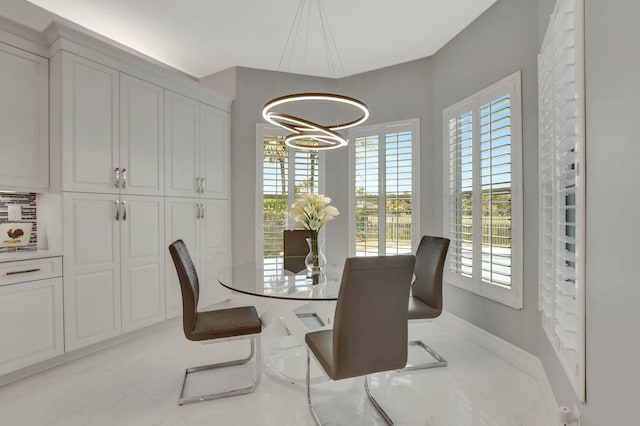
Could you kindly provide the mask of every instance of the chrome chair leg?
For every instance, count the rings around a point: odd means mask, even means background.
[[[367,375],[364,379],[364,388],[368,398],[372,404],[381,415],[389,426],[393,426],[395,424],[386,412],[373,396],[374,395],[370,392],[369,385],[369,376]]]
[[[178,405],[182,405],[190,403],[205,401],[244,394],[254,392],[260,383],[262,372],[261,359],[260,336],[251,337],[250,344],[250,353],[248,357],[236,360],[195,367],[187,368],[185,372],[178,401]],[[255,357],[256,367],[256,377],[254,382],[251,386],[244,388],[236,389],[229,391],[183,398],[184,392],[188,376],[190,373],[227,367],[241,365],[245,364]]]
[[[433,362],[424,363],[413,365],[408,365],[400,371],[407,371],[432,368],[445,367],[448,365],[447,361],[440,355],[422,341],[416,340],[418,341],[410,341],[408,345],[417,346],[423,349],[433,357],[437,360]]]
[[[307,355],[306,383],[307,393],[307,397],[309,409],[316,426],[321,426],[322,423],[318,415],[313,406],[311,396],[310,369],[310,352],[308,347],[306,351]],[[368,398],[373,405],[375,409],[379,412],[385,421],[389,426],[393,426],[394,424],[392,420],[381,406],[373,396],[369,389],[368,376],[365,376],[364,381],[364,388]]]
[[[313,406],[311,398],[311,394],[310,371],[310,351],[307,347],[306,352],[307,357],[306,380],[307,398],[309,409],[316,426],[321,426],[321,422]]]

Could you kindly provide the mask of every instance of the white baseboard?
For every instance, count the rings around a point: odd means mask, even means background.
[[[554,426],[558,424],[557,418],[559,410],[549,381],[540,359],[516,346],[453,314],[445,311],[442,315],[441,318],[447,326],[455,328],[461,335],[499,357],[525,373],[537,382],[539,395],[543,403],[547,419],[549,425]]]

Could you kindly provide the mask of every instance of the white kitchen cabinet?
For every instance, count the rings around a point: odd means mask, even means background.
[[[206,307],[229,297],[230,291],[220,285],[217,278],[220,272],[229,265],[229,239],[228,201],[224,200],[208,200],[204,199],[201,201],[202,207],[202,215],[200,232],[201,238],[200,250],[201,274],[201,282],[200,308]]]
[[[54,120],[60,120],[62,155],[62,191],[164,196],[164,90],[160,87],[65,51],[61,55],[61,85],[54,98],[59,97],[62,107],[61,113],[54,116]],[[60,62],[56,59],[55,66]]]
[[[165,95],[165,151],[166,155],[165,182],[165,195],[170,196],[182,196],[191,197],[198,196],[200,185],[199,179],[200,159],[198,132],[199,112],[199,103],[195,100],[166,90]]]
[[[187,97],[170,92],[165,93],[165,145],[166,159],[165,178],[166,196],[218,198],[227,198],[228,175],[229,137],[228,113]]]
[[[163,196],[164,192],[164,102],[163,98],[164,92],[162,88],[125,74],[120,74],[120,158],[118,166],[120,193],[125,194]]]
[[[205,104],[200,103],[199,137],[200,141],[200,175],[203,179],[201,187],[202,196],[208,198],[228,198],[228,164],[230,163],[229,150],[229,115],[225,112]]]
[[[179,239],[184,241],[198,273],[200,289],[200,298],[199,305],[200,309],[215,303],[227,297],[228,292],[218,283],[217,278],[219,271],[228,265],[228,217],[227,213],[228,205],[227,200],[204,200],[196,198],[166,198],[166,246]],[[182,311],[182,304],[180,286],[173,262],[167,250],[166,273],[166,314],[167,318],[179,315]]]
[[[164,245],[164,203],[162,197],[135,196],[118,196],[114,194],[94,194],[64,193],[65,263],[64,287],[65,291],[65,338],[67,350],[79,348],[145,326],[161,321],[165,318],[164,303],[165,292],[164,283],[165,252]]]
[[[4,44],[0,43],[0,128],[2,132],[0,146],[4,155],[0,155],[0,188],[4,190],[41,191],[47,190],[49,186],[49,108],[48,59],[33,54]]]
[[[65,346],[67,351],[79,348],[121,334],[120,256],[120,232],[119,221],[115,219],[119,212],[119,201],[117,196],[106,194],[94,194],[64,193],[64,294]]]
[[[119,189],[116,184],[115,169],[119,167],[120,146],[119,139],[119,71],[66,52],[62,52],[61,88],[60,92],[61,102],[62,173],[63,191],[118,193]]]
[[[120,204],[121,210],[120,220],[121,244],[122,331],[126,332],[159,322],[165,319],[165,291],[164,284],[165,258],[164,235],[164,201],[162,197],[131,196],[121,196]]]
[[[0,339],[2,346],[0,353],[0,375],[16,370],[64,353],[63,322],[63,295],[60,257],[1,263],[2,268],[6,271],[0,284]],[[16,276],[20,281],[16,282]]]

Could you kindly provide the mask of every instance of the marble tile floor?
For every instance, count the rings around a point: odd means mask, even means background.
[[[279,339],[268,333],[262,338],[266,362],[261,383],[256,393],[177,407],[176,401],[185,367],[222,361],[244,355],[249,343],[237,341],[206,345],[185,341],[179,320],[171,320],[166,326],[136,339],[93,354],[0,388],[0,424],[9,426],[138,425],[238,425],[309,426],[314,425],[307,408],[305,386],[286,381],[272,372],[274,364],[289,363],[304,372],[305,352],[303,347],[294,348],[284,357],[268,343]],[[449,367],[403,373],[384,373],[373,376],[371,381],[373,393],[397,424],[429,426],[548,426],[542,402],[534,379],[486,350],[456,335],[444,321],[410,324],[410,338],[421,338],[449,361]],[[328,381],[314,385],[313,398],[322,419],[330,424],[357,425],[384,425],[364,394],[362,378],[337,382]],[[211,384],[217,386],[250,379],[245,368],[211,377]]]

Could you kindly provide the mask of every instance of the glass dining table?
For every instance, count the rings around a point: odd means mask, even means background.
[[[328,264],[323,272],[318,275],[308,275],[304,262],[304,257],[281,257],[272,259],[241,263],[225,269],[218,275],[218,280],[221,285],[233,291],[255,296],[271,298],[305,301],[324,301],[337,300],[342,274],[342,267],[338,265]]]
[[[304,369],[306,358],[304,334],[325,327],[331,327],[335,305],[339,291],[343,269],[343,265],[328,264],[320,275],[308,275],[304,262],[304,257],[281,257],[273,259],[261,259],[257,261],[236,264],[221,271],[218,277],[218,283],[234,292],[264,298],[268,308],[259,316],[266,327],[266,340],[263,350],[265,357],[266,372],[290,383],[304,384]],[[319,367],[312,365],[312,382],[320,382],[326,380]],[[284,330],[283,335],[276,330]]]

